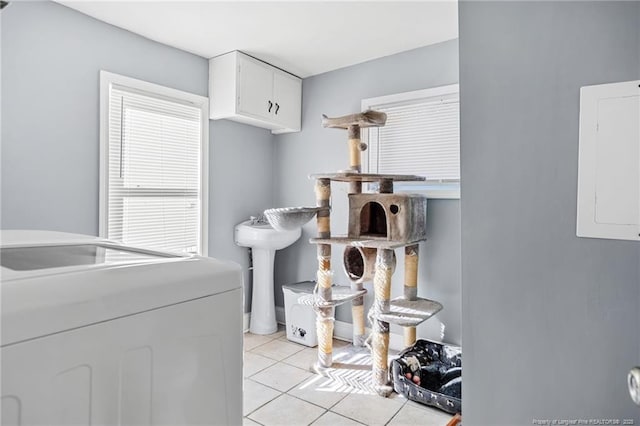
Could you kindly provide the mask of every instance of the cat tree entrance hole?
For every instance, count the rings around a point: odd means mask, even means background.
[[[360,219],[360,236],[379,237],[387,238],[387,219],[385,209],[380,203],[371,201],[365,204],[361,210]]]
[[[344,263],[345,271],[349,277],[352,281],[356,281],[361,280],[364,274],[364,270],[365,262],[362,252],[356,247],[346,247],[345,250],[343,259]]]
[[[344,270],[349,279],[354,283],[361,283],[367,281],[372,281],[374,277],[377,251],[375,248],[360,247],[354,246],[347,246],[344,251],[343,258],[343,262]],[[396,257],[394,252],[392,259],[392,271],[395,271],[396,261]]]

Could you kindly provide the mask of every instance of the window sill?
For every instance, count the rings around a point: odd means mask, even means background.
[[[404,182],[394,183],[394,193],[411,193],[424,195],[428,199],[460,199],[460,183],[446,183]],[[368,184],[367,190],[370,192],[378,192],[378,184]]]

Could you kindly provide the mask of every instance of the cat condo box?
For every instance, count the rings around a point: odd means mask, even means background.
[[[312,307],[308,304],[301,304],[299,300],[301,296],[312,295],[316,283],[313,281],[305,281],[298,283],[283,285],[285,310],[286,334],[288,340],[311,347],[317,346],[318,342],[316,328],[316,316]]]

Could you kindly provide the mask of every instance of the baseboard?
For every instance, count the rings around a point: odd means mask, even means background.
[[[246,333],[249,331],[250,321],[250,313],[244,313],[243,316],[243,332]]]
[[[276,321],[279,324],[285,325],[285,311],[283,307],[277,306],[275,307]],[[243,332],[248,332],[250,325],[250,318],[251,314],[250,312],[244,313],[243,318]]]
[[[275,307],[276,321],[279,324],[286,325],[285,318],[285,311],[283,307],[277,306]],[[249,331],[250,323],[250,318],[251,314],[249,311],[248,313],[244,313],[243,318],[243,332],[245,333]]]
[[[285,325],[285,311],[284,307],[278,306],[276,306],[275,309],[276,319],[277,323],[284,325]]]
[[[404,349],[405,349],[404,341],[404,337],[402,334],[390,333],[389,348],[396,351],[400,351]]]
[[[334,325],[334,338],[345,341],[351,342],[353,337],[353,328],[351,323],[340,321],[335,320]]]
[[[334,338],[345,341],[351,342],[353,335],[353,328],[351,323],[336,320],[334,323]],[[404,349],[404,339],[403,335],[399,334],[390,333],[390,338],[389,345],[390,349],[398,351]],[[276,321],[280,324],[286,325],[285,311],[284,307],[277,306],[275,307],[276,315]],[[245,331],[248,330],[249,324],[249,314],[245,314]],[[371,331],[368,327],[365,331],[368,336]]]

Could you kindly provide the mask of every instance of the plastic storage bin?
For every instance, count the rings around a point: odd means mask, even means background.
[[[308,294],[312,294],[316,283],[312,281],[306,281],[297,283],[284,285],[282,286],[284,295],[285,313],[286,331],[287,339],[310,347],[314,347],[318,345],[316,327],[316,314],[311,306],[299,304],[298,299],[301,295]]]

